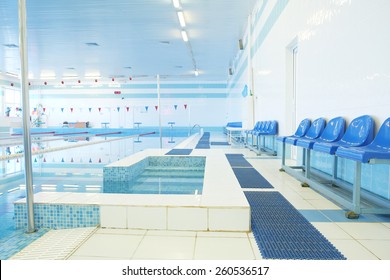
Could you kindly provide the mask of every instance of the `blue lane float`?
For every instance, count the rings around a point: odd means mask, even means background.
[[[272,192],[244,192],[247,198],[251,208],[251,217],[252,229],[255,239],[263,257],[266,259],[286,259],[309,260],[345,260],[346,258],[296,209],[278,192],[270,191]]]

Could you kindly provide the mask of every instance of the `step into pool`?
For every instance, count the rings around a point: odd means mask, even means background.
[[[113,181],[104,181],[103,188],[103,193],[143,194],[179,194],[188,195],[192,194],[197,195],[202,193],[204,174],[204,169],[184,168],[172,168],[166,167],[162,168],[158,167],[150,167],[144,169],[138,176],[129,181],[111,182]]]
[[[197,195],[202,194],[206,157],[174,156],[150,156],[129,166],[108,166],[104,168],[104,174],[103,193],[141,194],[168,194]]]

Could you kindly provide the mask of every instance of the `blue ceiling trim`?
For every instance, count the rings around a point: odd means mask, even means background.
[[[122,94],[118,95],[110,94],[39,94],[39,97],[46,99],[65,99],[86,98],[136,98],[140,99],[144,98],[146,99],[153,98],[157,98],[157,93],[146,93],[144,94]],[[161,98],[173,98],[177,99],[186,98],[226,98],[228,94],[224,93],[173,93],[171,94],[161,94]],[[32,95],[35,96],[37,95]]]

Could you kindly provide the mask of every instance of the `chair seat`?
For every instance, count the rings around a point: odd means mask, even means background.
[[[302,147],[308,149],[312,149],[313,146],[316,141],[312,139],[298,139],[295,144],[297,146]]]
[[[287,137],[286,138],[284,142],[288,144],[295,145],[296,145],[297,140],[301,138],[302,137],[289,136]]]
[[[353,148],[349,148],[341,147],[337,150],[336,154],[337,156],[349,159],[356,161],[359,161],[363,163],[367,163],[372,159],[381,159],[390,160],[390,149],[373,145],[367,145],[369,146],[365,146]]]
[[[342,146],[348,147],[348,145],[338,141],[338,142],[329,143],[321,142],[317,142],[313,144],[313,150],[321,152],[326,153],[333,155],[335,154],[337,149]]]

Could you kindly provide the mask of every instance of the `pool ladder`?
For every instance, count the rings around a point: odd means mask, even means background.
[[[192,130],[196,127],[199,127],[200,132],[202,129],[200,125],[199,124],[195,124],[190,130],[189,136],[190,135],[192,134]]]

